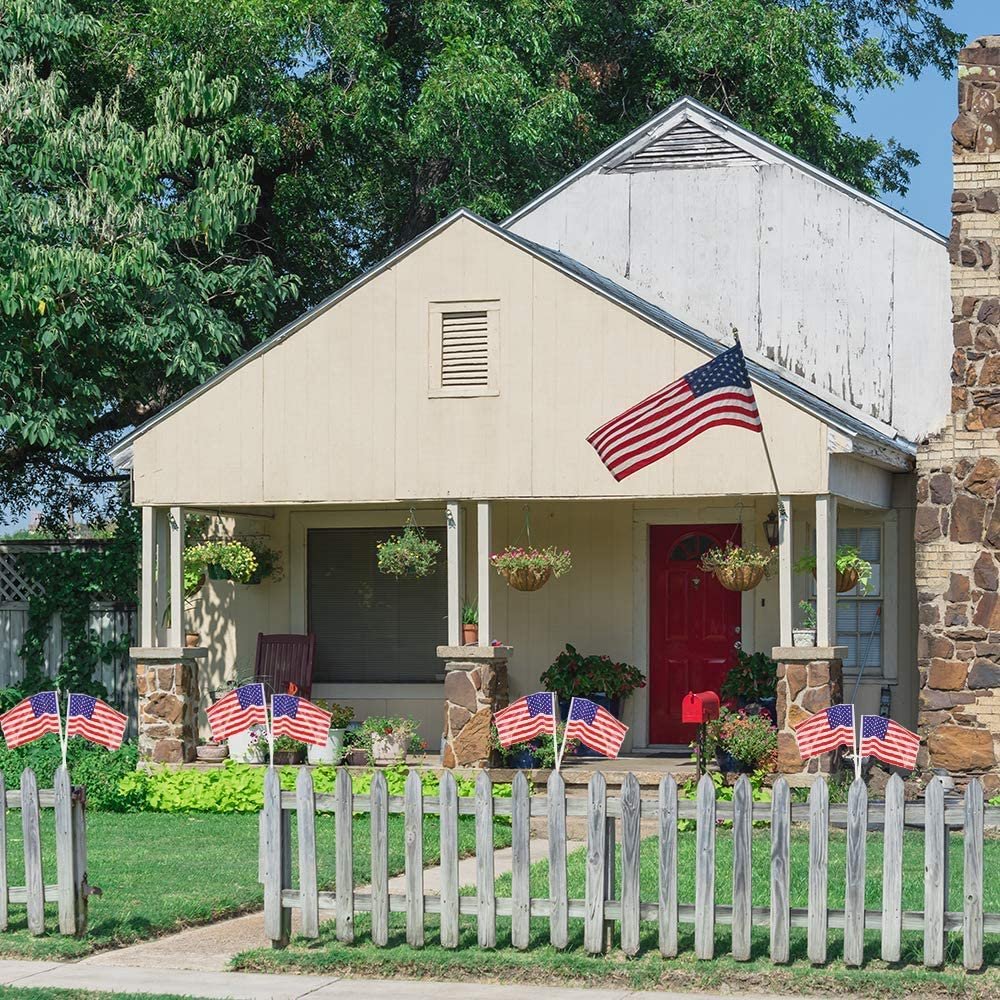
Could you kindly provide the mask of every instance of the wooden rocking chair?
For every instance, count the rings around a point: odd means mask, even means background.
[[[295,686],[291,692],[310,698],[313,675],[316,640],[314,634],[268,634],[258,633],[255,663],[255,681],[264,683],[266,695],[290,693],[290,684]]]

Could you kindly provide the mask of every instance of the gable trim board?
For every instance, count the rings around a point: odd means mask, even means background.
[[[946,237],[823,170],[745,129],[689,96],[676,101],[663,111],[540,194],[503,221],[502,226],[508,228],[586,174],[599,170],[631,172],[627,161],[671,131],[691,123],[745,152],[749,156],[763,163],[785,163],[849,196],[875,208],[897,221],[943,246],[947,244]]]
[[[569,257],[536,244],[496,225],[462,208],[446,218],[280,330],[130,433],[108,452],[116,468],[130,467],[134,442],[148,431],[250,362],[280,344],[356,290],[390,268],[459,220],[467,220],[543,262],[652,325],[713,358],[727,347]],[[911,467],[915,447],[901,438],[875,429],[857,417],[839,409],[748,358],[748,369],[751,379],[798,408],[816,417],[846,435],[858,455],[891,471],[908,471]]]

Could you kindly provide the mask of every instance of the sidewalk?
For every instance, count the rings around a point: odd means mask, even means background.
[[[0,986],[77,989],[123,993],[165,993],[201,998],[235,998],[239,1000],[354,1000],[361,995],[370,1000],[520,1000],[530,991],[524,986],[430,981],[347,979],[329,976],[303,976],[208,972],[174,969],[154,969],[104,965],[89,961],[71,964],[19,961],[0,961]],[[544,990],[547,1000],[721,1000],[733,1000],[733,996],[667,992],[636,992],[625,989],[558,988],[546,986]],[[777,997],[760,995],[753,1000],[783,1000]]]

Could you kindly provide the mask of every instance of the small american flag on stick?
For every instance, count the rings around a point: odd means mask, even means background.
[[[0,723],[7,746],[12,749],[30,742],[49,732],[61,734],[60,718],[56,691],[46,691],[37,693],[24,700],[0,717]]]
[[[794,728],[794,732],[800,755],[806,759],[830,752],[842,746],[853,747],[855,738],[853,705],[838,704],[817,713]]]
[[[508,747],[516,743],[525,742],[547,733],[555,734],[555,694],[548,692],[540,692],[522,697],[494,716],[494,721],[501,746]]]
[[[75,735],[83,737],[110,750],[118,749],[121,745],[127,725],[127,717],[114,709],[102,700],[89,695],[72,693],[69,702],[67,716],[67,738]]]
[[[915,768],[920,744],[919,737],[892,720],[879,716],[864,715],[861,720],[861,734],[860,757],[874,757],[890,765],[911,770]]]
[[[304,698],[289,694],[273,695],[272,704],[272,733],[275,738],[282,735],[313,745],[326,746],[330,729],[331,714],[321,709]]]
[[[739,343],[613,418],[591,433],[587,439],[616,480],[620,481],[660,459],[711,428],[728,425],[760,433],[762,426],[742,349]]]
[[[266,725],[267,721],[266,715],[264,687],[262,683],[252,683],[235,689],[206,709],[208,719],[213,739],[220,740],[242,733],[256,725]]]
[[[610,758],[616,758],[628,729],[608,711],[589,699],[574,697],[571,701],[570,708],[564,734],[563,747],[571,740],[575,739],[591,749]]]

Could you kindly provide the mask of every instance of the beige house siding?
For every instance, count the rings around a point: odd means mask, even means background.
[[[373,502],[505,497],[650,497],[766,494],[772,489],[760,439],[732,427],[715,430],[620,484],[615,484],[584,439],[597,425],[709,357],[468,219],[461,218],[309,322],[295,333],[237,369],[135,440],[133,462],[136,504],[222,505]],[[499,395],[467,398],[431,398],[428,318],[431,303],[499,300]],[[812,494],[828,490],[828,425],[759,385],[755,391],[783,493]]]

